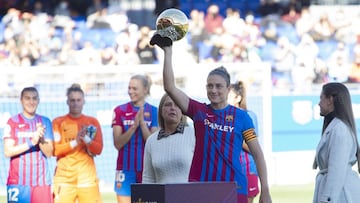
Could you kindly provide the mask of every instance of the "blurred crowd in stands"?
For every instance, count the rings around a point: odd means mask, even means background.
[[[239,10],[228,7],[222,13],[218,4],[211,4],[204,10],[191,9],[189,13],[189,31],[183,44],[184,48],[190,57],[185,61],[197,63],[228,62],[270,62],[272,67],[272,77],[274,86],[287,88],[301,92],[310,89],[313,84],[333,81],[355,83],[360,82],[360,10],[358,5],[349,12],[341,6],[330,6],[323,9],[315,9],[309,4],[300,6],[296,0],[290,0],[280,12],[271,10],[269,6],[259,5],[259,13],[243,13]],[[2,15],[0,26],[0,68],[31,66],[92,65],[154,64],[159,63],[158,49],[149,45],[149,41],[154,31],[150,26],[140,26],[132,22],[123,10],[111,8],[100,0],[96,1],[81,11],[82,15],[73,11],[66,0],[57,1],[51,12],[46,10],[42,1],[35,1],[34,6],[29,10],[10,7]]]

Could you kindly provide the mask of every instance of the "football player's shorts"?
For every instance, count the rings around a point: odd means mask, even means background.
[[[131,171],[117,170],[116,173],[115,177],[114,190],[118,196],[131,196],[131,184],[134,183],[141,183],[142,179],[142,172]]]
[[[7,188],[7,197],[8,203],[39,203],[37,202],[46,203],[53,203],[53,196],[51,191],[51,187],[50,185],[40,186],[32,186],[32,187],[24,185],[8,185]]]
[[[77,202],[96,203],[102,203],[101,195],[99,189],[98,185],[94,185],[86,187],[79,187],[75,185],[71,185],[67,184],[68,185],[54,185],[54,202],[57,203],[63,203],[76,202],[77,198]]]
[[[257,196],[258,192],[259,194],[258,176],[255,174],[249,174],[247,175],[248,183],[248,195],[249,197],[253,197]]]

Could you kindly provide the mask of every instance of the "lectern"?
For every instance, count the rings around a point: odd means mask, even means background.
[[[233,182],[189,182],[191,183],[171,184],[143,184],[137,183],[131,185],[131,202],[134,203],[237,203],[237,197],[236,184]]]

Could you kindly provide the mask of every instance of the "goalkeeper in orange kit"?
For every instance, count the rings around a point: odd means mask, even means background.
[[[95,164],[93,157],[100,154],[103,148],[103,140],[100,125],[96,118],[82,114],[83,106],[85,102],[84,96],[84,92],[78,84],[73,84],[67,91],[67,104],[69,108],[69,113],[65,115],[58,117],[53,120],[54,141],[54,153],[57,158],[57,165],[54,177],[54,186],[53,190],[55,203],[102,203],[98,182]]]

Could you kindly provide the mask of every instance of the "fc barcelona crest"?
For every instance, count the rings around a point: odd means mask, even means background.
[[[226,118],[227,123],[228,122],[232,122],[233,120],[233,115],[227,115]]]

